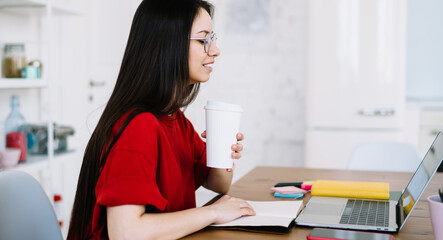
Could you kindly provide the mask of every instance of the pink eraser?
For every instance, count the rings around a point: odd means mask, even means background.
[[[277,192],[283,194],[287,194],[302,193],[306,193],[307,191],[296,187],[294,186],[286,186],[282,187],[272,187],[270,190],[273,192]]]

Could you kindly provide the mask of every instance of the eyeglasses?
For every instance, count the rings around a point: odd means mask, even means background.
[[[205,53],[208,53],[210,51],[210,47],[212,42],[216,43],[217,37],[216,33],[207,33],[205,37],[203,38],[189,38],[189,40],[196,40],[201,41],[204,45],[204,49]]]

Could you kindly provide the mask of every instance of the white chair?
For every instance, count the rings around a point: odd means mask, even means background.
[[[53,208],[46,194],[38,182],[31,176],[23,172],[17,171],[0,171],[0,239],[15,240],[29,239],[38,240],[62,240],[62,234]]]
[[[389,142],[374,142],[372,143],[364,143],[357,146],[353,149],[349,163],[347,168],[353,170],[383,171],[406,172],[414,172],[422,160],[422,155],[417,148],[407,143]]]

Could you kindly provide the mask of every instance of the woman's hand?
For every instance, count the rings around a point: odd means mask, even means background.
[[[236,138],[237,138],[237,143],[232,145],[231,148],[234,152],[231,155],[232,158],[235,159],[240,159],[241,157],[241,153],[240,153],[243,149],[243,145],[239,143],[238,142],[243,140],[244,139],[244,135],[241,133],[237,133]]]
[[[213,224],[220,224],[224,223],[229,222],[242,216],[255,215],[255,211],[246,201],[242,199],[236,198],[226,195],[222,197],[214,203],[208,206],[214,210],[216,214],[216,219]]]
[[[243,145],[240,143],[238,143],[244,139],[244,135],[241,133],[237,133],[236,137],[237,141],[237,143],[231,146],[231,150],[233,151],[231,155],[231,158],[234,159],[240,159],[242,155],[241,156],[241,152],[243,149]],[[205,131],[200,135],[204,138],[206,138],[206,131]],[[235,167],[235,163],[233,163],[233,165],[232,169],[227,169],[227,171],[232,171]]]

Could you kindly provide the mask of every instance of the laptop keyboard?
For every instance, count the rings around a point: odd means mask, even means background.
[[[389,201],[378,201],[366,200],[348,199],[346,206],[341,218],[340,223],[341,224],[363,225],[372,226],[388,227],[389,213]]]

